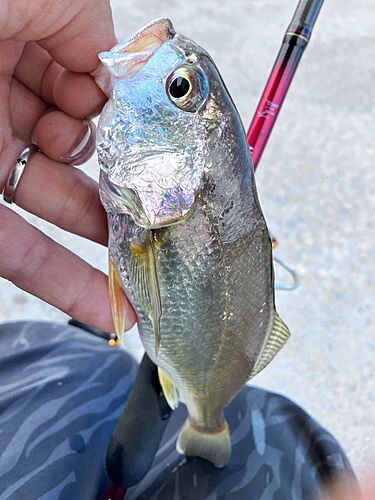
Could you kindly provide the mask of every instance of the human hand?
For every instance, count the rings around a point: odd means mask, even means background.
[[[327,493],[329,494],[325,498],[329,497],[330,500],[374,500],[375,496],[375,483],[365,489],[364,493],[361,492],[356,484],[352,484],[346,480],[342,480],[344,481],[335,483],[329,487]]]
[[[28,162],[15,193],[14,202],[25,210],[66,230],[104,245],[108,244],[106,216],[99,199],[97,183],[71,164],[80,164],[87,160],[94,151],[94,134],[88,120],[100,111],[107,99],[89,74],[97,68],[99,61],[96,54],[116,45],[109,0],[80,0],[70,1],[36,0],[27,3],[20,0],[0,0],[0,193],[4,187],[9,174],[22,150],[32,142],[36,142],[42,152],[35,153]],[[26,291],[57,307],[78,320],[106,331],[113,331],[106,276],[32,226],[7,207],[0,205],[0,275]],[[127,329],[135,322],[135,313],[128,307]],[[73,151],[78,143],[81,152]]]

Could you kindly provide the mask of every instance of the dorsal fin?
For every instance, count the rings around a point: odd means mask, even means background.
[[[267,342],[260,354],[251,372],[250,377],[251,378],[264,369],[275,356],[284,345],[290,336],[289,329],[281,319],[276,311],[274,312],[274,321],[272,329]]]

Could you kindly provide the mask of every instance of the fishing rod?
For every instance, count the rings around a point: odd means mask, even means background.
[[[300,0],[290,23],[284,36],[281,47],[250,126],[247,136],[255,171],[258,164],[286,95],[304,50],[311,36],[312,30],[324,0]],[[102,500],[123,500],[128,489],[117,487],[111,483],[107,487]]]
[[[300,0],[284,36],[279,52],[248,131],[247,136],[255,171],[257,167],[274,125],[302,55],[310,39],[314,25],[319,13],[324,0]]]

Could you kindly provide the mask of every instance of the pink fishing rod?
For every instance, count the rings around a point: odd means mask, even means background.
[[[109,483],[104,494],[103,499],[104,500],[123,500],[125,496],[127,489],[125,488],[117,487],[111,483]]]
[[[262,96],[259,103],[247,134],[248,141],[251,152],[254,168],[256,169],[274,125],[304,50],[311,36],[312,30],[324,0],[300,0],[292,19],[284,36],[280,50]],[[110,483],[104,493],[103,500],[123,500],[126,494],[127,489],[118,487]]]
[[[300,0],[292,19],[285,33],[280,50],[255,113],[248,132],[247,137],[255,170],[257,167],[282,105],[304,50],[309,42],[314,24],[318,16],[319,12],[324,0]]]

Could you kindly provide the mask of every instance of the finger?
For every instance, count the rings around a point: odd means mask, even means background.
[[[36,296],[78,320],[105,331],[114,331],[109,300],[107,278],[103,273],[93,267],[65,248],[56,243],[37,229],[30,225],[14,212],[6,207],[0,205],[0,216],[2,223],[0,227],[0,240],[7,243],[0,246],[0,275],[14,283],[18,287]],[[135,315],[132,309],[128,307],[129,311],[125,327],[129,328],[134,324]]]
[[[36,153],[29,161],[23,173],[15,194],[14,200],[17,205],[31,213],[63,229],[106,246],[108,241],[107,218],[99,198],[98,185],[95,181],[78,169],[69,165],[65,165],[50,160],[43,153]]]
[[[43,101],[24,85],[13,78],[10,87],[10,114],[11,126],[13,131],[13,135],[20,139],[26,143],[30,143],[32,132],[38,120],[47,107],[46,103]]]
[[[62,111],[54,110],[41,117],[35,128],[35,138],[36,142],[42,151],[52,159],[76,165],[82,164],[90,158],[94,152],[95,148],[95,126],[86,121],[79,120],[64,113]]]
[[[77,118],[83,118],[87,116],[93,117],[97,115],[107,101],[107,97],[96,84],[94,80],[90,75],[75,73],[64,69],[58,76],[54,84],[53,95],[57,106],[68,114]]]
[[[18,42],[6,41],[0,43],[0,51],[7,57],[0,57],[0,192],[5,183],[7,177],[18,153],[22,150],[22,142],[12,135],[10,112],[9,102],[10,98],[10,89],[12,78],[12,74],[16,63],[21,56],[24,44]]]
[[[53,89],[56,78],[63,68],[53,60],[47,51],[43,49],[35,42],[27,42],[24,47],[23,52],[14,70],[13,74],[15,78],[47,103],[51,104],[55,104],[53,93]]]
[[[99,113],[107,99],[105,95],[99,88],[92,77],[87,74],[75,73],[67,70],[63,70],[61,66],[54,62],[48,52],[34,42],[28,42],[25,46],[23,53],[14,71],[14,77],[28,88],[36,95],[48,102],[57,105],[60,109],[74,117],[81,118],[88,116],[94,116]]]
[[[27,8],[22,8],[19,3],[11,0],[4,0],[5,15],[0,16],[0,39],[11,39],[24,42],[32,40],[38,41],[39,45],[50,53],[53,59],[66,68],[73,71],[90,73],[95,70],[98,65],[97,53],[110,49],[116,42],[109,0],[77,0],[73,2],[58,2],[47,0],[36,0],[27,3]]]
[[[3,136],[0,132],[0,192],[2,192],[12,168],[14,167],[15,162],[15,158],[18,158],[20,154],[25,147],[25,144],[19,139],[18,139],[8,132],[6,132]]]
[[[109,0],[85,0],[80,2],[82,6],[80,11],[71,20],[58,34],[53,34],[37,43],[47,50],[55,60],[64,67],[72,71],[90,73],[97,68],[99,61],[97,55],[104,50],[108,50],[114,46],[117,42],[115,37],[112,17]],[[95,36],[91,35],[95,32]]]
[[[342,478],[342,480],[328,485],[324,495],[325,500],[328,496],[330,500],[373,500],[375,492],[375,487],[367,492],[367,494],[363,495],[360,489],[356,480],[349,475]],[[320,495],[314,499],[317,500],[322,500],[322,497]],[[369,492],[372,496],[368,496]]]

